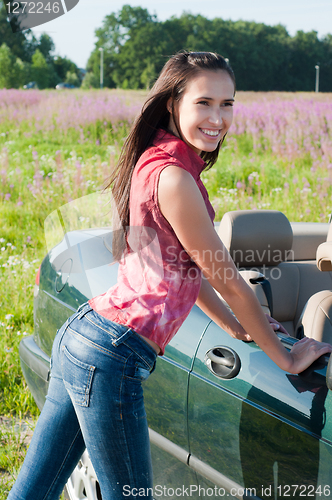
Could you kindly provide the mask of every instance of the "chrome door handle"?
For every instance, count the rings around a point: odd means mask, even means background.
[[[216,376],[223,379],[228,379],[233,378],[239,373],[241,366],[241,362],[239,357],[237,353],[232,349],[226,346],[217,346],[206,352],[205,358],[205,363],[209,370]]]
[[[219,348],[208,351],[207,356],[209,360],[214,363],[229,367],[233,367],[234,362],[232,358],[232,357],[225,356],[224,353],[220,352],[221,351],[217,349]],[[217,354],[214,353],[214,351],[217,351]]]

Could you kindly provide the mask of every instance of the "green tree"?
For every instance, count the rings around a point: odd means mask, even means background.
[[[68,71],[66,75],[65,82],[69,84],[73,85],[77,87],[80,85],[80,81],[76,73]]]
[[[9,47],[4,43],[0,46],[0,88],[9,88],[13,87],[15,82],[14,67],[15,59]]]
[[[140,81],[145,87],[148,91],[150,89],[156,77],[156,67],[154,62],[150,62],[148,61],[147,60],[145,69],[142,72],[140,77]]]
[[[289,69],[291,77],[291,90],[313,91],[315,88],[315,65],[324,58],[323,50],[323,45],[317,37],[317,32],[313,31],[306,33],[302,31],[298,31],[294,37],[290,41],[289,46],[290,54]]]
[[[144,87],[147,83],[147,79],[143,77],[144,83],[140,81],[141,75],[145,68],[143,60],[139,76],[135,70],[135,76],[129,74],[126,67],[131,66],[130,47],[123,52],[124,47],[136,38],[137,34],[143,39],[146,26],[157,23],[155,16],[151,16],[147,10],[140,7],[133,7],[126,5],[117,13],[113,13],[105,17],[101,28],[97,29],[95,33],[98,39],[94,50],[91,54],[87,66],[88,72],[92,72],[99,81],[100,63],[100,47],[104,48],[104,85],[107,87],[113,87],[117,86],[122,87],[127,85],[132,88]],[[157,41],[149,38],[144,41],[152,45]],[[140,56],[136,53],[132,55],[136,60],[136,65],[140,65],[136,58]],[[135,51],[139,48],[135,44]],[[149,60],[150,66],[151,70],[151,63]],[[149,73],[149,80],[151,76]]]
[[[42,89],[49,87],[51,78],[50,69],[49,65],[47,63],[45,58],[38,48],[32,56],[32,61],[31,72],[32,80],[37,82],[39,88]]]
[[[332,92],[332,86],[331,84],[332,80],[332,35],[330,33],[324,37],[322,41],[324,57],[319,61],[320,65],[320,90],[324,92]]]
[[[58,84],[57,83],[66,81],[67,76],[68,72],[73,73],[77,76],[78,82],[78,86],[81,82],[81,77],[79,69],[71,60],[65,57],[55,56],[52,61],[53,67],[55,71],[56,77],[56,81],[54,85]]]
[[[115,68],[113,70],[113,78],[118,87],[127,88],[127,87],[136,89],[151,86],[158,74],[165,60],[162,56],[161,43],[161,37],[162,31],[158,23],[150,23],[133,33],[123,46],[117,55]]]
[[[19,58],[23,61],[31,62],[31,58],[34,51],[36,47],[36,40],[30,29],[22,32],[13,33],[10,25],[7,19],[7,13],[2,1],[0,4],[0,47],[4,42],[9,47],[11,51],[15,58]]]
[[[258,91],[279,90],[284,90],[287,83],[288,52],[287,47],[289,36],[285,28],[281,25],[273,26],[269,26],[259,23],[240,21],[234,22],[218,20],[216,18],[215,23],[216,30],[215,39],[216,48],[229,59],[236,76],[238,88],[242,90],[254,90]]]
[[[87,67],[88,72],[94,75],[95,81],[99,81],[100,63],[100,47],[104,48],[104,85],[109,87],[136,88],[150,87],[169,56],[182,49],[201,51],[215,51],[228,58],[234,70],[239,90],[267,91],[272,90],[286,91],[314,90],[314,78],[315,66],[319,61],[321,69],[321,90],[332,91],[332,36],[328,35],[323,40],[319,40],[315,31],[305,33],[301,30],[292,38],[283,25],[269,26],[262,23],[224,20],[220,18],[208,19],[201,15],[196,16],[185,12],[179,17],[173,17],[161,23],[144,8],[125,5],[120,12],[110,14],[104,19],[102,27],[96,30],[97,41],[96,46],[89,59]]]
[[[51,37],[47,34],[46,33],[42,33],[40,37],[38,42],[38,46],[35,48],[37,49],[41,52],[44,57],[46,61],[46,62],[51,63],[53,62],[53,57],[50,53],[55,51],[55,46],[53,41]]]
[[[4,43],[0,46],[0,88],[17,88],[22,84],[24,77],[24,64],[20,59],[15,57],[10,48]]]
[[[100,84],[99,80],[93,72],[87,72],[82,82],[81,88],[84,89],[99,88]]]

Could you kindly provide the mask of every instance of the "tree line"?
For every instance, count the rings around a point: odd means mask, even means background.
[[[95,31],[97,39],[96,45],[88,61],[87,68],[86,83],[93,87],[99,86],[100,56],[99,48],[104,48],[104,86],[137,89],[150,87],[158,75],[163,65],[169,56],[182,49],[198,51],[214,51],[228,58],[236,76],[238,90],[267,91],[313,91],[315,87],[315,65],[320,64],[320,90],[332,92],[332,37],[331,33],[319,40],[316,31],[307,32],[299,31],[291,37],[283,25],[268,26],[262,23],[224,20],[220,18],[208,19],[203,16],[184,13],[179,17],[172,17],[165,21],[160,21],[146,9],[126,5],[119,11],[106,16],[103,21],[102,26]]]
[[[37,39],[29,29],[24,32],[13,33],[10,25],[7,20],[7,14],[2,2],[0,2],[0,88],[17,88],[22,87],[30,81],[35,81],[40,89],[49,88],[54,88],[58,83],[63,82],[71,83],[76,86],[80,86],[83,76],[76,64],[69,59],[54,55],[55,46],[51,37],[47,34],[43,34]]]
[[[0,88],[21,87],[29,81],[36,81],[40,89],[51,88],[61,81],[86,88],[98,88],[100,84],[100,49],[103,49],[104,86],[111,88],[137,89],[150,88],[153,84],[166,60],[172,55],[182,49],[198,51],[215,51],[228,58],[236,76],[238,90],[267,91],[313,91],[315,87],[315,65],[320,66],[320,91],[332,92],[332,34],[319,39],[316,31],[307,32],[299,31],[291,37],[283,25],[268,26],[262,23],[224,20],[220,18],[208,19],[203,16],[184,13],[179,17],[174,16],[165,21],[160,21],[146,9],[125,5],[120,11],[108,14],[95,32],[97,41],[87,63],[87,72],[82,82],[83,74],[70,59],[54,55],[54,44],[50,36],[43,34],[37,40],[30,30],[13,34],[9,25],[5,8],[0,2]]]

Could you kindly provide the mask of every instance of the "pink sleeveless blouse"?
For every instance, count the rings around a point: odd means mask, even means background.
[[[206,163],[187,145],[182,140],[163,130],[159,130],[151,147],[142,154],[133,172],[130,195],[130,225],[127,240],[128,250],[119,264],[118,282],[105,293],[90,300],[89,303],[94,310],[109,320],[129,327],[141,335],[154,341],[160,348],[163,355],[165,347],[175,334],[188,315],[197,298],[201,283],[201,272],[197,265],[193,262],[180,243],[168,221],[163,217],[158,204],[158,185],[160,173],[165,167],[173,165],[182,168],[190,173],[195,180],[205,202],[212,224],[215,215],[206,189],[199,177]]]

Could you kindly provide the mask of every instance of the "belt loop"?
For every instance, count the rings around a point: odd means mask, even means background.
[[[78,307],[76,312],[80,312],[88,303],[89,302],[84,302],[86,303],[83,303]]]
[[[92,308],[89,304],[88,302],[79,307],[78,311],[77,319],[80,319],[86,314],[90,311],[92,310]]]
[[[122,343],[129,337],[133,335],[133,330],[129,329],[128,329],[119,337],[112,341],[112,345],[115,346],[117,346]]]

